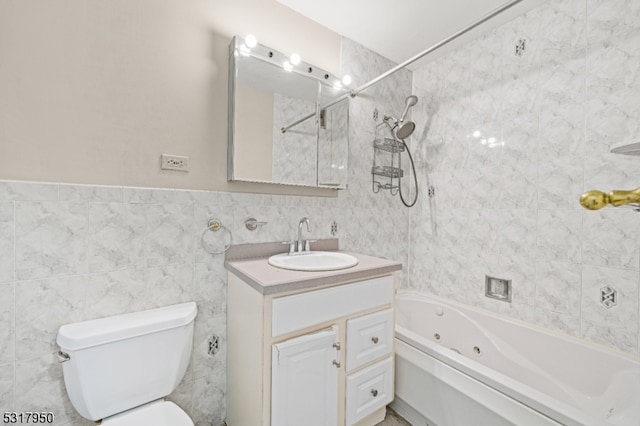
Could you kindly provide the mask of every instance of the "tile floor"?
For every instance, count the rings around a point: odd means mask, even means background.
[[[411,424],[402,418],[390,408],[387,408],[387,413],[385,418],[383,422],[377,424],[376,426],[412,426]]]

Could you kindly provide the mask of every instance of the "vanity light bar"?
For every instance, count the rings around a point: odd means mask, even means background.
[[[289,56],[283,53],[260,44],[253,38],[255,44],[254,47],[249,47],[247,40],[249,36],[245,39],[239,36],[235,36],[233,40],[234,51],[236,55],[249,56],[262,61],[298,74],[313,77],[328,87],[334,88],[339,84],[343,84],[341,80],[351,81],[350,76],[345,76],[341,78],[323,69],[302,61],[299,55],[295,53]]]

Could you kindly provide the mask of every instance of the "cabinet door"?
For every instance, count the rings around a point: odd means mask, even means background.
[[[338,328],[334,325],[332,328],[298,337],[272,346],[272,379],[271,426],[337,426],[338,384],[338,369],[334,363],[340,358],[334,345],[338,337]]]

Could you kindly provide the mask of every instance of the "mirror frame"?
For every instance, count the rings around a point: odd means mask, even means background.
[[[314,188],[347,189],[348,184],[347,179],[348,173],[345,173],[344,181],[337,184],[319,184],[320,172],[319,159],[316,159],[315,176],[315,184],[281,182],[237,177],[234,164],[236,135],[236,97],[238,81],[239,66],[236,59],[240,56],[249,57],[253,60],[264,62],[285,73],[290,73],[310,79],[318,84],[318,95],[315,101],[315,112],[302,116],[281,129],[283,133],[308,120],[315,120],[316,151],[319,151],[320,135],[320,128],[318,124],[321,118],[321,113],[343,101],[347,101],[346,116],[346,145],[344,149],[348,156],[349,133],[348,106],[349,99],[348,92],[344,89],[335,89],[340,82],[340,78],[323,69],[308,63],[302,62],[291,70],[285,70],[282,64],[289,61],[289,57],[283,53],[262,44],[258,44],[250,49],[246,46],[245,39],[239,36],[235,36],[229,46],[228,118],[227,176],[227,181],[235,181],[299,186],[303,187]],[[348,168],[348,157],[344,164]],[[335,96],[331,94],[338,92]]]

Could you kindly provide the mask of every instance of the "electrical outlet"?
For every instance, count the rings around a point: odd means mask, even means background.
[[[181,156],[165,154],[161,154],[161,169],[166,170],[172,170],[179,171],[188,172],[189,168],[189,157],[185,156]]]
[[[211,335],[208,341],[208,352],[209,356],[213,356],[218,352],[220,348],[219,345],[220,345],[219,340],[219,336],[215,335]]]

